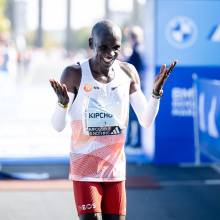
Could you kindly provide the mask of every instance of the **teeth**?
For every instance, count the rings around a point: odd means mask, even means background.
[[[105,62],[111,62],[113,60],[111,59],[103,58]]]

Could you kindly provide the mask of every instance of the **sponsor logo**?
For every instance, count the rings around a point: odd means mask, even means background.
[[[96,208],[95,203],[91,204],[90,204],[78,206],[78,209],[79,211],[92,209]]]
[[[215,26],[210,35],[209,38],[212,42],[220,42],[220,24],[216,25],[218,26]]]
[[[85,84],[84,89],[86,92],[90,92],[92,89],[92,88],[91,84],[87,84],[89,83]]]
[[[171,19],[168,23],[166,27],[166,37],[169,43],[174,47],[180,49],[185,49],[189,47],[194,44],[197,38],[198,34],[198,30],[196,24],[188,17],[183,16],[179,16]]]
[[[194,113],[194,97],[193,88],[187,88],[183,87],[183,88],[178,87],[174,87],[172,88],[171,97],[172,98],[171,105],[171,114],[172,116],[185,117],[192,117]]]
[[[117,86],[111,88],[112,91],[116,89],[120,86],[123,84],[121,84]]]
[[[104,127],[88,127],[89,135],[92,136],[99,136],[110,135],[114,135],[121,134],[121,130],[119,126],[108,126]]]
[[[111,133],[112,134],[120,134],[121,132],[117,126]]]
[[[112,114],[106,113],[89,113],[89,118],[111,118],[114,116]]]
[[[100,88],[96,86],[92,87],[95,89],[99,89]]]

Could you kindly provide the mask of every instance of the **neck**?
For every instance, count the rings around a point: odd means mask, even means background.
[[[103,66],[100,66],[96,59],[94,57],[89,60],[90,66],[91,71],[96,74],[98,75],[102,75],[107,77],[112,71],[112,65],[111,67],[107,69],[102,67]]]

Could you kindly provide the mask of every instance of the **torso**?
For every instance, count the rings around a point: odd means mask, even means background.
[[[97,80],[91,72],[90,67],[88,62],[82,63],[81,76],[81,81],[79,86],[78,84],[77,96],[69,110],[69,114],[71,118],[72,137],[71,138],[71,154],[70,179],[81,181],[119,181],[125,179],[125,170],[124,147],[128,119],[129,103],[129,91],[130,79],[120,67],[118,61],[114,61],[117,62],[113,66],[113,71],[114,75],[109,83],[107,78],[101,78],[101,82]],[[100,83],[104,81],[105,83]],[[95,131],[91,129],[96,129]]]

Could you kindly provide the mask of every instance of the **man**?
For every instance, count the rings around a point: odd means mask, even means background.
[[[67,110],[71,118],[71,126],[72,130],[70,160],[70,171],[69,178],[73,181],[73,185],[76,204],[77,209],[80,220],[102,219],[121,220],[125,220],[126,210],[125,177],[125,164],[124,145],[128,121],[129,107],[129,100],[135,111],[141,124],[146,127],[150,126],[156,116],[159,106],[159,100],[162,95],[162,87],[168,76],[177,62],[178,61],[174,61],[168,70],[164,64],[161,68],[160,72],[156,77],[154,83],[154,91],[148,103],[140,89],[140,82],[138,74],[134,67],[127,63],[122,63],[117,60],[121,47],[121,40],[122,36],[120,28],[111,21],[105,20],[97,23],[92,30],[92,38],[89,39],[89,47],[93,50],[94,54],[92,58],[66,68],[62,74],[60,83],[51,78],[50,82],[58,98],[56,109],[52,117],[52,125],[58,131],[65,129]]]

